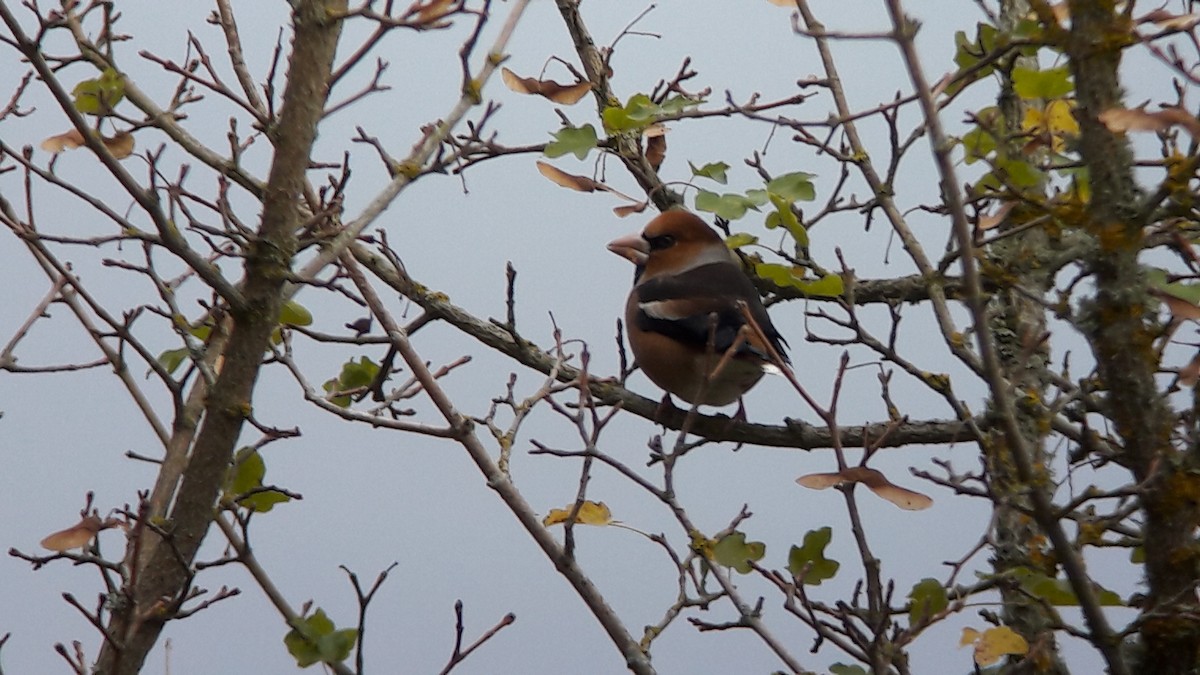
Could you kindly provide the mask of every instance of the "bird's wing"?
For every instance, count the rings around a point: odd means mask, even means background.
[[[712,330],[714,348],[719,354],[733,345],[745,320],[738,306],[738,300],[744,300],[753,317],[778,352],[787,360],[784,350],[785,342],[773,325],[752,283],[736,265],[722,262],[703,265],[675,275],[658,275],[642,281],[636,288],[638,311],[636,319],[639,329],[660,333],[701,350],[706,348]],[[752,337],[739,348],[739,353],[755,354],[767,361],[768,355],[762,345],[755,346],[756,340]]]

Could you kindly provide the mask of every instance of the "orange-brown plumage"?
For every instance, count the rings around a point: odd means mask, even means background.
[[[746,323],[742,302],[776,352],[786,360],[783,349],[786,344],[773,325],[754,286],[717,233],[695,215],[684,211],[668,211],[654,218],[641,233],[614,240],[607,247],[637,265],[634,286],[627,301],[625,318],[630,346],[641,369],[656,385],[688,402],[717,406],[730,405],[756,384],[771,364],[769,347],[752,331],[740,331]],[[709,377],[728,349],[737,344],[731,358],[713,377]]]

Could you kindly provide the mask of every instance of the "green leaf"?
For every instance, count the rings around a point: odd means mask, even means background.
[[[964,150],[964,160],[967,165],[986,158],[996,150],[997,145],[995,137],[987,130],[980,126],[978,126],[963,136],[962,143]]]
[[[835,273],[829,273],[819,279],[809,281],[803,280],[792,284],[799,290],[807,296],[812,297],[816,297],[835,298],[841,296],[844,292],[844,282],[841,276]]]
[[[265,463],[260,454],[254,448],[246,447],[238,451],[227,488],[229,494],[236,497],[262,485],[262,481],[265,476]]]
[[[744,533],[735,531],[716,542],[712,550],[713,559],[717,564],[734,569],[742,574],[748,574],[753,570],[751,563],[762,559],[765,554],[765,544],[761,542],[746,542]]]
[[[673,115],[678,114],[690,107],[695,107],[703,103],[704,99],[695,99],[681,95],[677,95],[668,98],[662,102],[658,112],[660,114]]]
[[[125,88],[124,78],[115,69],[109,68],[103,72],[99,78],[81,81],[73,88],[74,106],[78,112],[85,114],[100,115],[107,115],[118,102],[123,99]]]
[[[849,665],[838,663],[830,665],[830,671],[831,675],[868,675],[868,672],[860,666],[854,665]]]
[[[976,81],[991,74],[996,68],[991,64],[976,68],[983,58],[996,49],[997,44],[1002,35],[993,25],[981,23],[977,25],[975,40],[969,39],[964,31],[957,31],[954,37],[956,48],[954,61],[961,71],[972,69],[969,75],[952,83],[946,90],[947,95],[954,96],[967,86]]]
[[[348,395],[340,395],[329,398],[330,402],[337,406],[344,408],[348,408],[352,402],[352,398]],[[342,391],[337,378],[333,378],[323,383],[322,388],[327,393],[332,393],[336,391]]]
[[[339,380],[344,390],[368,385],[377,377],[380,367],[364,355],[357,362],[352,359],[344,364]]]
[[[1075,606],[1080,605],[1078,599],[1068,580],[1051,577],[1027,568],[1018,568],[1011,573],[1019,582],[1022,588],[1032,596],[1044,600],[1054,606]],[[1108,590],[1093,582],[1093,589],[1101,606],[1123,606],[1124,602],[1115,592]]]
[[[782,197],[790,201],[811,201],[815,199],[815,188],[811,180],[815,174],[801,172],[794,172],[776,177],[767,183],[768,192]]]
[[[717,215],[730,221],[742,218],[749,209],[757,210],[758,204],[747,195],[728,193],[721,195],[700,189],[695,198],[695,208],[700,211],[715,213]]]
[[[758,243],[758,238],[750,233],[741,232],[732,234],[725,239],[726,246],[732,250],[738,249],[746,246]]]
[[[724,162],[708,163],[698,168],[689,161],[689,166],[694,177],[704,177],[713,180],[722,185],[727,184],[727,171],[731,166]]]
[[[994,172],[989,172],[983,176],[976,182],[970,186],[970,191],[971,195],[976,197],[985,195],[998,193],[1004,191],[1004,186]]]
[[[290,501],[291,497],[285,493],[274,489],[255,491],[262,488],[266,470],[265,462],[255,448],[245,447],[238,451],[234,464],[231,468],[224,490],[224,500],[237,499],[238,505],[257,512],[268,512],[277,504]]]
[[[763,189],[751,189],[746,191],[745,197],[749,202],[755,206],[763,206],[770,202],[768,190]]]
[[[753,267],[756,275],[772,282],[781,287],[795,287],[803,281],[804,268],[774,263],[758,263]]]
[[[296,660],[299,667],[305,668],[316,663],[339,663],[349,657],[357,638],[357,630],[351,629],[338,630],[322,609],[318,608],[311,616],[297,620],[297,624],[284,636],[284,642],[289,652]]]
[[[1178,282],[1168,282],[1165,270],[1158,268],[1149,268],[1145,271],[1147,283],[1150,287],[1194,305],[1200,305],[1200,284],[1190,284]]]
[[[593,125],[587,124],[582,127],[565,127],[552,135],[556,139],[547,144],[543,154],[550,158],[556,158],[569,153],[573,154],[580,160],[585,159],[588,153],[597,146],[598,140],[597,134]]]
[[[625,106],[610,106],[602,112],[601,117],[604,128],[610,133],[618,133],[643,129],[653,123],[657,115],[661,112],[661,108],[652,101],[648,95],[639,93],[632,96]]]
[[[157,360],[161,366],[167,370],[167,372],[173,374],[179,367],[189,356],[189,350],[185,348],[166,350],[158,355]]]
[[[282,307],[280,313],[279,322],[281,325],[298,326],[307,326],[312,324],[313,320],[312,314],[304,307],[294,300],[289,300]]]
[[[278,490],[271,489],[260,491],[240,499],[238,503],[242,506],[258,513],[265,513],[271,511],[275,505],[291,501],[292,497]]]
[[[1132,549],[1130,553],[1130,562],[1136,564],[1144,564],[1146,558],[1145,549],[1141,546],[1137,546]]]
[[[907,596],[910,600],[909,619],[910,626],[916,626],[928,620],[934,615],[946,609],[948,605],[948,597],[945,589],[940,582],[931,578],[925,578],[916,584]]]
[[[1003,172],[1008,182],[1017,188],[1032,188],[1040,185],[1045,175],[1042,171],[1028,162],[1014,159],[1005,159],[996,162],[996,168]]]
[[[824,527],[817,530],[810,531],[805,534],[802,547],[792,546],[788,558],[788,570],[794,575],[798,576],[804,574],[803,583],[807,585],[819,585],[824,581],[834,577],[840,565],[837,561],[826,559],[824,555],[824,550],[831,540],[833,530],[829,527]]]
[[[344,363],[338,377],[327,381],[322,386],[324,391],[328,393],[347,391],[371,384],[378,375],[380,366],[363,355],[358,361],[352,359]],[[352,401],[349,395],[340,395],[330,399],[332,403],[344,408],[349,406]]]
[[[768,214],[764,224],[769,229],[774,229],[778,227],[784,227],[799,246],[806,247],[810,244],[806,228],[801,224],[791,207],[791,201],[771,191],[769,197],[776,210]]]
[[[1066,66],[1061,67],[1039,70],[1033,68],[1015,67],[1012,72],[1013,91],[1022,98],[1028,100],[1039,99],[1046,100],[1060,98],[1068,94],[1074,90],[1074,86],[1070,79],[1070,69]]]

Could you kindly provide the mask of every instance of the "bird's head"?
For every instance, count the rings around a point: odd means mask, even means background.
[[[709,263],[730,260],[730,254],[721,237],[700,218],[686,211],[672,210],[661,214],[652,220],[640,234],[630,234],[608,243],[609,250],[631,261],[641,269],[643,278],[651,278],[660,274],[677,274],[697,266]]]

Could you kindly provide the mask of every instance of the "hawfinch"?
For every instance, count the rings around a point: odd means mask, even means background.
[[[682,211],[668,211],[654,218],[641,233],[626,236],[610,242],[607,249],[632,261],[637,267],[632,290],[627,301],[625,318],[631,350],[644,373],[658,386],[692,404],[723,406],[739,400],[772,366],[768,350],[754,331],[746,331],[733,356],[709,382],[709,375],[732,345],[739,340],[739,333],[746,322],[738,301],[743,303],[776,352],[787,362],[783,349],[786,343],[773,325],[757,291],[721,237],[696,215]]]

